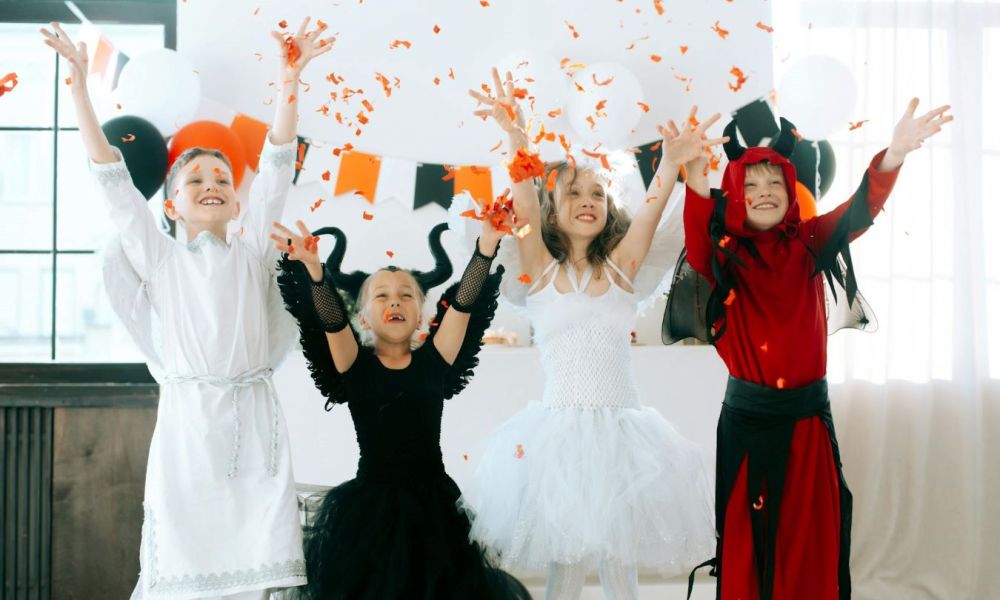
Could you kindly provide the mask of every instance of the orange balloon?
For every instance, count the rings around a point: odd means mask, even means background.
[[[219,150],[228,158],[232,166],[235,187],[238,188],[243,178],[247,166],[246,153],[243,141],[232,129],[219,123],[211,121],[197,121],[189,124],[178,131],[170,140],[168,152],[168,165],[172,165],[177,158],[185,151],[194,147],[199,147]]]
[[[796,196],[799,207],[800,217],[801,221],[807,221],[817,215],[817,204],[815,198],[806,186],[800,182],[796,182]]]

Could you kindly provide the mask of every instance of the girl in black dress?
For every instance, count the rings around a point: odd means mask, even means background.
[[[368,600],[531,599],[519,581],[492,566],[485,556],[484,549],[469,540],[470,519],[455,505],[461,491],[444,470],[439,444],[443,401],[463,390],[477,363],[482,337],[495,312],[502,267],[492,276],[489,270],[502,234],[486,219],[477,248],[460,281],[447,289],[439,303],[427,337],[417,349],[411,349],[414,332],[420,327],[424,292],[450,278],[452,267],[439,241],[445,224],[432,229],[430,243],[437,265],[427,274],[390,267],[371,274],[339,271],[346,247],[345,234],[333,227],[315,232],[333,234],[338,241],[324,268],[316,252],[317,240],[300,220],[298,234],[276,223],[273,238],[283,255],[279,284],[288,309],[299,322],[302,346],[315,383],[327,400],[327,410],[340,403],[348,404],[361,453],[356,478],[330,490],[323,502],[306,543],[307,597],[318,600],[363,599]],[[371,343],[362,344],[348,317],[356,311],[356,325]],[[344,293],[354,310],[349,310],[338,290]]]

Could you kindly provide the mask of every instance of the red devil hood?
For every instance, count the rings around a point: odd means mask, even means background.
[[[725,222],[727,233],[741,237],[754,237],[777,231],[789,236],[794,236],[801,221],[796,192],[797,170],[787,157],[791,155],[795,141],[793,124],[781,118],[781,131],[771,147],[759,147],[743,148],[737,140],[735,120],[727,126],[725,133],[731,140],[724,145],[729,162],[724,170],[721,189],[727,201],[726,206]],[[746,226],[747,204],[744,188],[747,166],[760,162],[767,162],[781,167],[785,181],[789,204],[783,222],[766,232],[754,231]]]

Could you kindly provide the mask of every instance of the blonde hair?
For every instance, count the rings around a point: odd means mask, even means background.
[[[569,187],[574,183],[578,172],[582,170],[593,170],[586,167],[578,167],[565,161],[546,164],[544,179],[536,180],[541,212],[541,230],[542,238],[550,254],[559,262],[564,262],[569,256],[570,241],[568,237],[558,226],[555,199],[555,190],[557,186]],[[631,223],[631,217],[624,209],[619,207],[612,195],[607,193],[607,219],[604,228],[588,245],[586,258],[591,265],[599,267],[605,263],[614,249],[625,236]],[[552,192],[548,190],[546,184],[553,171],[557,172]],[[570,172],[571,176],[567,182],[562,181],[564,172]]]

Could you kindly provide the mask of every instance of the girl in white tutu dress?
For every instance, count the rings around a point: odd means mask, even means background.
[[[606,599],[638,599],[638,565],[676,573],[692,567],[714,551],[713,505],[698,448],[682,436],[655,410],[640,404],[631,363],[630,336],[641,299],[655,291],[674,263],[683,243],[680,228],[670,223],[656,230],[681,164],[723,140],[704,140],[703,132],[719,118],[716,114],[698,127],[662,128],[662,159],[642,206],[631,220],[608,195],[609,173],[597,165],[572,160],[545,168],[545,178],[518,181],[512,168],[514,208],[521,231],[515,242],[502,244],[499,257],[508,274],[501,289],[508,300],[526,306],[546,376],[542,402],[532,402],[493,432],[477,465],[475,482],[462,502],[475,515],[471,537],[497,551],[506,568],[547,569],[547,599],[579,599],[587,571],[597,566]],[[493,117],[511,137],[511,155],[529,146],[510,78],[502,83],[494,71],[496,98],[472,92],[487,107],[476,113]]]

